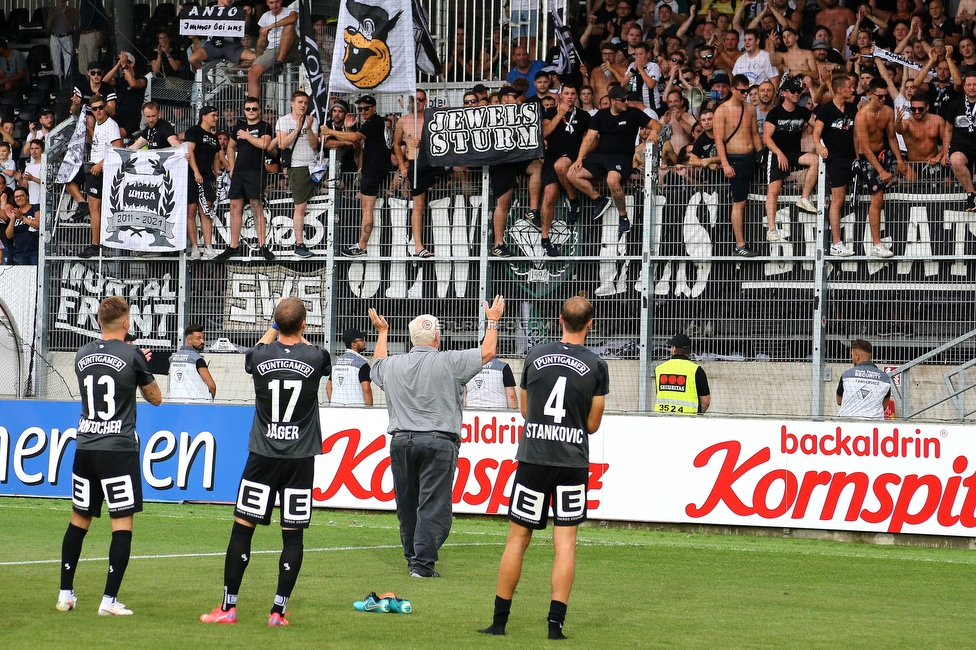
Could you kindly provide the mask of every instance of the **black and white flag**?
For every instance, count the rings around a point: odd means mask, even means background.
[[[442,68],[442,64],[437,55],[436,47],[430,32],[425,11],[418,0],[412,0],[413,12],[414,34],[416,44],[417,68],[427,74],[433,76],[440,75]]]
[[[56,182],[60,184],[66,184],[71,182],[82,168],[84,162],[86,145],[87,127],[86,117],[89,111],[88,107],[83,105],[57,175]]]
[[[558,13],[554,0],[549,0],[549,8],[554,28],[554,30],[560,49],[560,54],[555,60],[557,74],[564,75],[571,73],[575,69],[579,69],[581,58],[574,44],[571,30],[566,27]]]
[[[183,146],[152,150],[135,150],[114,148],[105,156],[103,179],[103,204],[101,224],[101,241],[103,246],[146,252],[176,252],[186,248],[188,165],[186,160],[187,146]]]
[[[318,120],[319,124],[324,124],[328,116],[328,89],[321,63],[319,48],[316,41],[311,14],[311,0],[300,0],[299,11],[299,35],[301,39],[304,66],[309,82],[309,88],[306,89],[311,100],[311,112]]]

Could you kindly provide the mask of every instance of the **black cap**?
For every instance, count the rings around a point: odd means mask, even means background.
[[[104,69],[102,62],[97,60],[94,60],[89,62],[87,66],[87,70],[100,69]]]
[[[549,75],[549,73],[545,70],[540,70],[535,74],[534,79],[544,78],[548,79]]]
[[[609,90],[608,95],[610,99],[626,100],[628,95],[627,89],[621,86],[615,86]]]
[[[712,74],[711,80],[711,84],[720,83],[731,83],[728,74],[723,70],[719,69]]]
[[[365,340],[366,334],[360,330],[356,328],[351,328],[344,331],[342,338],[343,342],[347,347],[352,344],[355,340],[360,339]]]
[[[488,92],[488,88],[483,84],[479,83],[472,88],[472,92],[480,94]]]
[[[512,86],[508,85],[501,88],[498,93],[499,97],[507,95],[513,95],[517,97],[522,93]]]
[[[55,114],[54,108],[48,107],[43,108],[38,116],[41,116],[49,114]]]
[[[366,104],[372,106],[376,106],[377,104],[376,99],[371,95],[363,95],[357,100],[357,104]]]
[[[211,113],[215,113],[219,111],[216,106],[210,105],[206,105],[201,108],[199,115],[199,117],[202,121],[203,116],[207,115]]]
[[[798,92],[802,90],[802,83],[798,78],[794,77],[790,77],[781,84],[780,89],[782,91],[787,91]]]
[[[669,347],[673,347],[681,349],[691,349],[691,341],[689,337],[682,333],[680,333],[673,336],[667,344]]]

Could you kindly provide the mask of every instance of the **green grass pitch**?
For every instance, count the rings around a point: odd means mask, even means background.
[[[232,509],[224,506],[150,504],[136,517],[132,556],[119,598],[136,612],[133,617],[103,618],[95,615],[104,583],[110,534],[107,517],[94,521],[76,578],[79,610],[56,613],[60,546],[71,508],[68,501],[4,498],[0,500],[0,648],[176,648],[184,650],[199,648],[497,648],[552,647],[545,639],[552,549],[548,532],[538,534],[528,552],[506,637],[486,637],[474,631],[490,623],[497,567],[508,526],[503,518],[458,517],[437,567],[444,577],[434,580],[409,579],[400,548],[395,515],[316,510],[306,541],[305,562],[289,607],[289,628],[266,627],[276,584],[280,529],[275,525],[257,531],[234,626],[200,624],[197,617],[220,603],[224,552],[231,527]],[[789,539],[671,533],[589,527],[580,529],[576,580],[564,631],[570,638],[561,647],[611,648],[976,648],[976,554],[970,551],[882,546]],[[351,604],[372,591],[393,591],[414,603],[412,615],[359,613]]]

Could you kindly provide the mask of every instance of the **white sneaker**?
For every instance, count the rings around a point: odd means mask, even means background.
[[[208,246],[202,251],[202,255],[204,259],[211,260],[216,257],[218,253],[214,250],[212,246]]]
[[[796,201],[796,206],[801,210],[810,213],[815,213],[818,211],[815,205],[807,198],[802,197]]]
[[[196,246],[192,247],[189,259],[192,261],[199,261],[201,258],[201,254],[200,249]]]
[[[132,615],[133,611],[126,608],[126,606],[117,600],[113,600],[111,603],[107,604],[103,601],[98,610],[98,615],[105,616],[125,616]]]
[[[882,243],[877,245],[873,246],[870,251],[870,255],[882,258],[890,258],[894,256],[894,254],[887,245]]]
[[[75,609],[77,604],[77,597],[72,593],[69,595],[59,595],[59,597],[56,606],[56,610],[60,612],[67,612]]]
[[[853,249],[847,246],[842,242],[836,244],[832,244],[829,251],[831,256],[845,257],[852,256],[855,254]]]
[[[781,240],[781,236],[779,232],[775,227],[772,227],[767,229],[766,236],[766,240],[769,242],[777,242]]]

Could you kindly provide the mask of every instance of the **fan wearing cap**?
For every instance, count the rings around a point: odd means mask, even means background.
[[[644,112],[627,105],[628,92],[624,87],[616,86],[609,91],[610,108],[600,110],[591,120],[576,160],[569,168],[568,177],[580,192],[588,196],[594,203],[594,219],[599,218],[615,206],[618,213],[618,233],[623,234],[630,232],[631,223],[627,214],[623,184],[631,176],[634,149],[639,129],[655,121]],[[610,191],[610,197],[602,197],[592,183],[604,177]]]
[[[49,107],[45,107],[39,115],[37,123],[29,122],[29,133],[25,140],[25,146],[34,140],[43,140],[50,133],[54,126],[55,122],[55,112],[53,108]]]
[[[755,172],[755,162],[756,152],[761,151],[763,146],[759,133],[755,109],[744,102],[749,89],[749,79],[744,75],[735,75],[732,80],[733,93],[731,97],[716,109],[713,128],[716,148],[725,176],[729,181],[732,198],[731,222],[735,241],[734,255],[741,257],[755,257],[759,253],[748,246],[745,238],[744,223],[745,209],[750,185]]]
[[[706,374],[703,368],[689,359],[692,345],[690,338],[684,334],[678,333],[667,344],[670,348],[671,358],[655,367],[657,394],[654,410],[659,413],[694,415],[705,413],[710,405],[710,392]]]
[[[89,107],[94,116],[93,120],[94,124],[88,129],[92,144],[89,159],[90,166],[86,165],[86,190],[90,212],[92,244],[79,253],[79,257],[86,258],[94,257],[100,253],[100,236],[103,170],[105,157],[112,147],[121,147],[123,142],[117,123],[107,115],[107,103],[104,97],[96,94],[89,101]]]
[[[191,251],[190,260],[197,260],[202,257],[198,244],[196,215],[199,211],[203,235],[204,245],[203,258],[212,259],[217,255],[212,246],[213,223],[211,210],[216,200],[217,153],[221,148],[215,132],[219,114],[215,106],[204,106],[201,110],[198,124],[188,129],[185,134],[185,142],[187,143],[191,178],[188,179],[187,200],[188,214],[187,227]]]
[[[338,131],[353,131],[357,130],[355,114],[350,111],[350,106],[345,100],[337,99],[331,105],[329,115],[325,121],[325,126]],[[324,145],[325,149],[337,149],[337,156],[339,160],[339,169],[342,174],[354,174],[359,170],[356,162],[355,147],[348,142],[332,137],[326,137]],[[339,188],[343,188],[342,181]]]
[[[114,87],[104,80],[104,67],[100,61],[90,61],[87,66],[87,76],[79,78],[73,89],[70,111],[72,115],[80,115],[83,105],[87,105],[93,95],[98,94],[105,98],[107,115],[111,117],[116,113],[117,97]],[[93,121],[89,118],[89,127],[93,126]]]
[[[373,229],[375,203],[381,188],[389,181],[390,163],[392,151],[388,143],[388,132],[385,120],[377,115],[377,100],[371,95],[364,95],[357,100],[361,120],[358,131],[345,132],[336,130],[325,125],[321,128],[321,135],[334,138],[347,143],[362,143],[362,174],[360,186],[362,217],[358,244],[351,245],[340,249],[342,255],[348,257],[358,257],[367,255],[367,245]]]
[[[802,89],[798,79],[790,77],[780,86],[781,104],[772,108],[766,117],[762,137],[770,154],[767,159],[769,183],[766,196],[767,241],[775,242],[781,239],[776,222],[779,195],[785,178],[795,171],[805,169],[801,198],[796,201],[797,207],[805,212],[816,213],[816,208],[809,199],[816,184],[818,158],[816,153],[803,153],[801,142],[804,135],[813,128],[812,111],[797,104]]]
[[[357,328],[351,328],[343,332],[342,340],[347,349],[333,364],[331,376],[326,385],[326,389],[331,405],[350,406],[373,406],[373,400],[370,376],[370,366],[367,360],[362,354],[366,348],[366,334]]]

